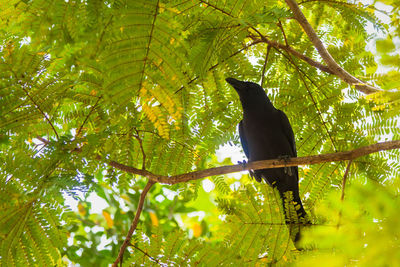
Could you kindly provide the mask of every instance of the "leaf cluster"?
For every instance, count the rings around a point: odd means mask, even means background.
[[[110,160],[161,175],[175,175],[220,165],[213,154],[225,143],[239,144],[236,126],[242,116],[238,97],[223,79],[230,77],[256,82],[261,81],[273,104],[288,115],[296,136],[298,155],[302,156],[349,150],[380,140],[399,139],[398,102],[398,53],[392,40],[399,36],[399,7],[397,1],[383,1],[394,8],[388,14],[392,25],[381,22],[374,7],[345,1],[299,1],[305,15],[336,61],[347,71],[357,77],[388,90],[367,98],[334,76],[317,69],[283,49],[269,48],[259,35],[294,49],[307,57],[320,61],[320,57],[284,2],[239,0],[231,1],[121,0],[25,1],[11,0],[0,3],[0,214],[0,241],[1,261],[7,266],[36,265],[62,265],[70,262],[88,265],[105,266],[115,259],[136,210],[140,193],[146,183],[142,177],[118,171],[106,164]],[[311,261],[323,250],[294,251],[275,193],[264,185],[249,185],[249,178],[245,175],[240,178],[229,177],[210,177],[215,189],[206,194],[200,181],[169,186],[153,186],[145,203],[140,225],[131,243],[125,262],[146,265],[247,265],[282,264],[289,262]],[[393,254],[393,266],[398,260],[396,238],[388,234],[394,228],[399,184],[399,151],[389,151],[357,159],[351,164],[350,183],[356,185],[345,198],[342,219],[349,226],[337,234],[333,229],[313,238],[315,244],[335,237],[344,239],[325,245],[332,250],[367,233],[368,244],[387,241]],[[325,163],[300,169],[300,191],[307,211],[315,225],[331,225],[340,208],[325,209],[323,205],[338,205],[346,163]],[[377,246],[364,247],[361,241],[355,246],[341,252],[339,263],[369,259],[382,252]],[[368,22],[393,37],[377,42],[381,60],[365,50],[367,41],[374,36],[365,30]],[[88,196],[92,192],[107,203],[101,214],[93,213]],[[384,75],[375,75],[376,62],[392,66],[394,70]],[[75,198],[79,201],[78,210],[71,213],[68,202]],[[352,210],[361,211],[350,216]]]

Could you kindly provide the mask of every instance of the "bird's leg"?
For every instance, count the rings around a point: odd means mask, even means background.
[[[247,160],[242,160],[244,161],[237,161],[237,163],[242,165],[243,168],[245,168],[247,162],[245,161]]]
[[[239,161],[236,163],[241,164],[242,164],[243,168],[245,168],[247,163],[246,160],[242,160],[244,161]],[[250,175],[250,177],[254,179],[255,175],[253,170],[248,170]]]
[[[292,176],[293,175],[292,168],[290,167],[284,167],[284,172],[290,176]],[[290,156],[288,155],[281,155],[277,157],[279,158],[277,159],[281,159],[285,161],[286,164],[290,158]]]

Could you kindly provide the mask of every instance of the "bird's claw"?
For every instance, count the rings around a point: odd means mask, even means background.
[[[257,181],[259,180],[257,179],[256,178],[255,174],[253,170],[248,170],[249,172],[250,177],[257,180]],[[237,163],[242,165],[243,168],[245,168],[247,163],[246,160],[242,160],[244,161],[238,161]]]
[[[288,155],[279,155],[277,158],[285,161],[286,163],[291,157]]]
[[[292,168],[293,167],[284,167],[284,172],[290,176],[292,176],[293,175]],[[286,164],[291,157],[288,155],[281,155],[277,157],[279,158],[278,159],[284,160]]]
[[[242,160],[244,161],[237,161],[237,163],[242,165],[243,168],[245,168],[247,162],[245,161],[247,160]]]

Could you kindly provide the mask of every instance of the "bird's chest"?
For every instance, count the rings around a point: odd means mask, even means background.
[[[244,116],[243,121],[243,128],[247,141],[249,149],[249,160],[253,161],[257,160],[270,159],[283,155],[288,154],[289,144],[287,138],[282,129],[280,118],[274,114],[270,114],[268,115]]]

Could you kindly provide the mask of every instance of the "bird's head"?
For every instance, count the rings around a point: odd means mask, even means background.
[[[226,81],[235,89],[239,96],[243,107],[243,109],[264,108],[274,108],[263,88],[257,84],[252,82],[242,81],[232,78],[226,78]]]

